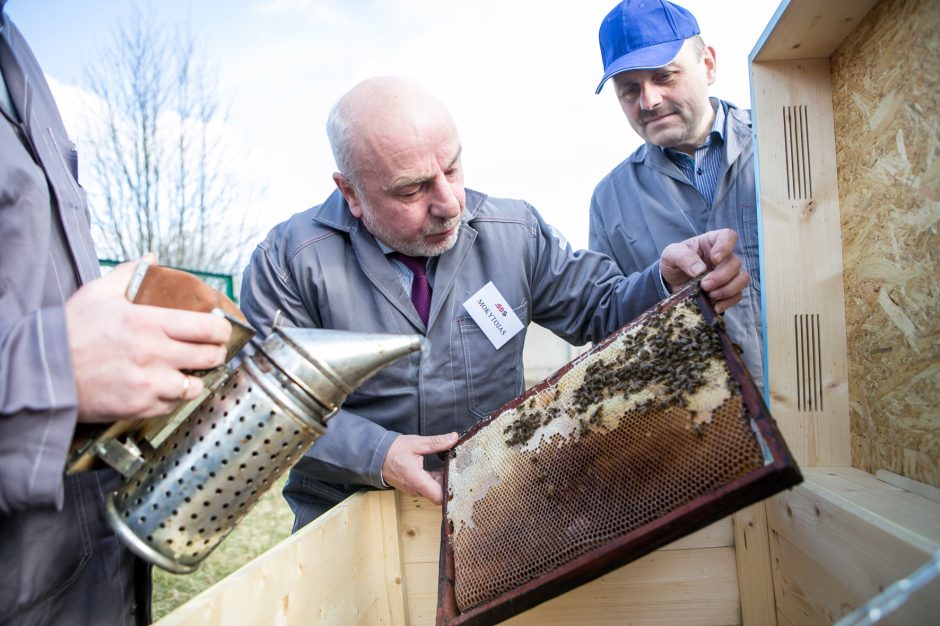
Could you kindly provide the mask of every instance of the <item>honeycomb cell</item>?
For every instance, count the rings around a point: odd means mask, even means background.
[[[448,462],[447,515],[455,570],[454,587],[458,609],[464,612],[493,600],[748,474],[766,463],[737,383],[727,367],[716,325],[708,324],[692,295],[671,307],[658,310],[623,329],[528,394],[492,415],[483,426],[456,446]]]

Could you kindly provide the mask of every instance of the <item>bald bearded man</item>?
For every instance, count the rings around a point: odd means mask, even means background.
[[[361,487],[391,487],[441,503],[440,464],[435,454],[452,446],[460,432],[523,391],[522,353],[527,324],[536,322],[575,344],[602,339],[694,276],[707,271],[701,283],[721,311],[737,302],[748,279],[732,250],[737,236],[729,230],[706,233],[665,249],[660,263],[626,278],[608,257],[584,250],[576,251],[525,201],[495,198],[464,187],[460,141],[455,122],[440,101],[409,80],[384,77],[363,81],[340,99],[331,112],[327,128],[339,172],[332,174],[337,189],[325,202],[277,225],[257,248],[243,277],[241,308],[258,331],[268,333],[277,315],[281,324],[381,333],[422,333],[428,340],[430,349],[395,362],[350,395],[323,435],[292,470],[284,493],[296,515],[295,530]]]

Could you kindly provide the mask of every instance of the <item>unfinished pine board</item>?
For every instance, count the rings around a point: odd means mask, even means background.
[[[695,548],[726,547],[734,546],[734,531],[731,517],[729,516],[685,537],[668,544],[659,550],[665,551],[672,550],[685,550]]]
[[[716,626],[742,623],[739,605],[733,549],[729,547],[675,550],[660,550],[502,623],[515,626],[590,625]],[[413,591],[412,580],[436,578],[438,571],[436,563],[405,564],[411,604],[412,626],[434,624],[437,601],[436,587]]]
[[[390,492],[375,492],[368,494],[356,494],[277,546],[197,596],[160,621],[161,626],[268,625],[272,624],[301,625],[320,623],[347,624],[406,624],[401,608],[404,599],[395,600],[394,578],[401,579],[400,567],[395,577],[396,563],[378,562],[379,555],[393,554],[398,548],[383,544],[390,540],[388,533],[374,525],[380,518],[385,524],[390,505],[394,508],[394,495]]]
[[[771,552],[779,623],[807,625],[832,623],[864,603],[897,580],[908,575],[927,561],[940,546],[940,504],[891,485],[855,468],[804,468],[804,483],[767,501],[767,516],[771,534]],[[940,610],[940,581],[934,581],[882,623],[889,624],[930,624]]]
[[[804,551],[796,547],[783,536],[776,535],[774,548],[776,573],[782,584],[776,605],[784,619],[779,622],[798,624],[802,626],[827,626],[838,620],[841,614],[838,604],[832,602],[834,598],[845,598],[853,595],[843,584],[841,577],[834,577],[817,566]]]
[[[434,624],[437,604],[438,569],[440,547],[441,517],[441,507],[433,504],[425,498],[409,496],[396,492],[399,514],[398,531],[400,535],[402,566],[405,576],[405,599],[411,625]]]
[[[641,559],[505,622],[515,624],[558,624],[576,622],[584,625],[622,623],[625,619],[637,624],[740,624],[740,605],[734,561],[734,534],[730,516],[664,547],[646,558],[671,552],[680,556],[656,557],[651,562]],[[433,624],[437,608],[438,561],[440,549],[441,509],[425,499],[398,494],[399,525],[407,607],[413,626]],[[625,594],[623,587],[639,578],[645,581],[643,593]],[[670,597],[671,610],[663,612],[664,597]],[[647,594],[648,589],[659,589],[659,596]],[[677,617],[683,611],[692,616]],[[681,582],[688,575],[688,582]]]
[[[853,465],[870,472],[885,469],[940,488],[940,299],[936,288],[940,264],[940,77],[940,4],[934,0],[882,0],[841,44],[831,57],[833,98],[843,240]]]
[[[783,614],[778,612],[778,614],[776,618],[778,626],[803,626],[803,625],[792,622]]]
[[[412,626],[422,626],[435,624],[437,605],[437,587],[438,563],[418,562],[416,563],[405,563],[403,568],[406,574],[409,611]]]
[[[424,499],[403,496],[393,491],[373,491],[356,494],[247,565],[189,601],[159,622],[160,626],[270,625],[345,624],[434,624],[437,601],[437,582],[441,509]],[[740,624],[740,611],[731,521],[728,517],[614,572],[519,616],[519,624],[581,623],[586,625],[630,622],[637,624]]]
[[[440,549],[441,515],[441,507],[422,497],[408,496],[396,491],[398,500],[400,541],[402,548],[402,559],[404,563],[432,563],[437,567]],[[436,581],[437,573],[435,569],[434,579],[434,589],[436,590]]]
[[[373,494],[369,499],[370,525],[373,533],[371,545],[372,549],[372,561],[377,570],[374,574],[378,577],[378,590],[380,604],[384,612],[389,615],[392,622],[410,623],[404,585],[404,573],[402,569],[402,555],[399,532],[398,500],[394,491],[380,491]]]
[[[940,504],[904,489],[897,487],[855,468],[818,468],[813,474],[813,486],[819,491],[826,491],[831,499],[838,498],[870,516],[872,523],[883,524],[892,531],[910,533],[912,542],[922,546],[924,550],[933,551],[940,546]]]
[[[760,502],[735,513],[732,517],[737,575],[741,606],[742,622],[749,626],[764,626],[776,624],[776,614],[772,573],[770,565],[769,534],[766,517],[765,503]]]
[[[751,65],[759,159],[759,195],[764,276],[762,280],[767,337],[771,410],[789,447],[801,466],[849,465],[850,453],[841,243],[828,59],[756,62]]]
[[[835,49],[858,24],[878,0],[813,0],[791,1],[783,0],[770,24],[759,40],[752,55],[752,60],[757,62],[830,57]]]
[[[876,478],[892,485],[934,501],[940,503],[940,489],[885,470],[877,470],[875,473]]]
[[[677,550],[659,550],[590,583],[566,593],[504,622],[512,626],[622,625],[716,626],[741,624],[741,618],[733,547]]]

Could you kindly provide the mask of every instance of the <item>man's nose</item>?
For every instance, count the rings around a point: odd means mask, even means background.
[[[642,85],[640,99],[640,105],[643,110],[651,110],[661,104],[663,100],[660,88],[652,84]]]
[[[433,216],[446,219],[452,218],[459,215],[461,211],[459,196],[459,190],[454,183],[450,182],[442,172],[434,180],[429,211]]]

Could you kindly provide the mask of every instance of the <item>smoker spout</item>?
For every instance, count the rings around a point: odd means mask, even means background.
[[[279,327],[261,348],[279,368],[329,411],[335,411],[352,391],[382,369],[403,356],[422,349],[425,340],[417,335],[372,334],[337,330]],[[276,346],[271,340],[277,334],[284,342]],[[285,351],[285,344],[291,348]]]

